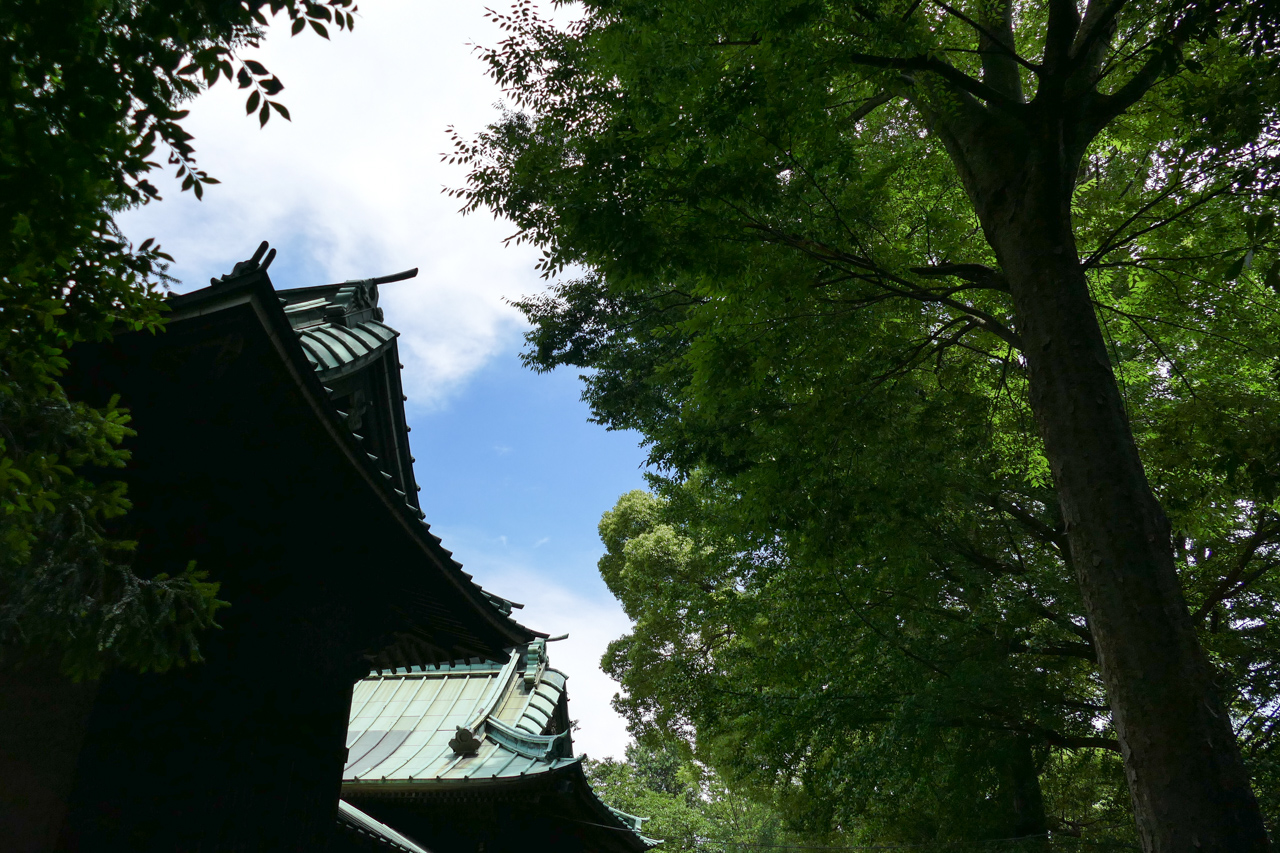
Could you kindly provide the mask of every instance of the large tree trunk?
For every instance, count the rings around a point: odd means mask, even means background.
[[[1091,299],[1073,235],[1069,204],[1075,171],[1070,148],[1056,132],[1046,140],[1017,140],[985,161],[1003,173],[978,174],[969,158],[968,186],[1010,287],[1029,377],[1031,399],[1055,482],[1073,559],[1123,755],[1139,833],[1145,850],[1238,853],[1269,850],[1264,825],[1210,666],[1200,646],[1175,571],[1168,521],[1145,475]]]
[[[1020,737],[1010,748],[1001,771],[1000,794],[1008,809],[1010,822],[1005,832],[1006,836],[1019,838],[1044,836],[1048,830],[1048,822],[1037,768],[1029,737]]]
[[[11,646],[0,648],[0,848],[7,853],[41,853],[54,850],[65,820],[87,724],[98,693],[99,681],[74,682],[61,673],[61,654]]]

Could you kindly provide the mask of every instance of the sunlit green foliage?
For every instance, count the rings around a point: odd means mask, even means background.
[[[829,842],[834,839],[807,839],[788,832],[781,817],[773,809],[731,792],[712,770],[683,758],[670,739],[656,739],[656,746],[634,743],[628,745],[624,762],[611,759],[587,760],[587,774],[595,793],[612,807],[644,819],[640,830],[643,835],[663,842],[659,848],[666,853],[719,853],[742,849],[779,847],[791,844]]]
[[[532,368],[585,367],[585,397],[602,425],[640,431],[659,470],[654,497],[627,495],[603,523],[603,575],[636,624],[606,659],[625,689],[620,705],[638,731],[676,731],[730,781],[777,792],[808,825],[910,842],[1001,837],[1043,826],[1101,841],[1132,839],[1117,746],[1046,454],[1034,416],[1012,296],[946,137],[954,113],[1026,116],[1062,103],[1038,88],[1053,53],[1044,4],[1009,4],[1021,65],[982,36],[1002,7],[989,3],[659,2],[597,1],[567,30],[544,23],[524,3],[502,21],[512,36],[486,56],[517,109],[473,141],[459,140],[455,155],[473,169],[460,197],[515,221],[519,239],[539,245],[547,274],[581,271],[518,303],[534,325],[525,359]],[[1171,522],[1180,578],[1270,820],[1277,821],[1280,523],[1280,257],[1275,229],[1279,85],[1275,11],[1266,5],[1151,2],[1088,4],[1114,26],[1088,28],[1101,47],[1096,96],[1077,126],[1088,142],[1070,196],[1074,234],[1145,471]]]

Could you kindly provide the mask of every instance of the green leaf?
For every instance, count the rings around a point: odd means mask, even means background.
[[[261,97],[259,92],[255,90],[255,91],[251,93],[246,102],[246,115],[251,114],[258,108]]]
[[[1280,294],[1280,259],[1278,259],[1271,264],[1266,273],[1264,279],[1264,284]]]
[[[1255,230],[1255,239],[1259,240],[1269,235],[1273,228],[1275,220],[1275,214],[1269,211],[1258,218]]]
[[[268,101],[270,107],[280,114],[284,118],[287,120],[291,120],[290,115],[287,109],[283,104],[273,101]]]
[[[1235,281],[1243,271],[1246,261],[1246,255],[1241,255],[1238,259],[1229,264],[1223,271],[1222,275],[1222,279],[1227,282]]]

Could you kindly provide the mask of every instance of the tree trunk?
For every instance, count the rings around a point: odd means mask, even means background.
[[[1010,748],[1002,769],[1001,789],[1002,798],[1007,805],[1010,823],[1005,832],[1007,836],[1021,838],[1046,836],[1048,825],[1038,771],[1029,738],[1020,737]]]
[[[1145,850],[1238,853],[1270,849],[1263,823],[1231,726],[1185,604],[1174,565],[1168,521],[1146,478],[1094,309],[1074,238],[1069,207],[1076,166],[1060,133],[1048,133],[1049,140],[1007,146],[987,163],[1002,159],[1001,174],[969,171],[967,184],[1010,287],[1029,377],[1031,399],[1056,486],[1074,563],[1122,751],[1139,834]],[[1022,149],[1016,164],[1007,156]]]
[[[60,672],[61,654],[11,646],[0,648],[0,848],[7,853],[41,853],[54,850],[65,820],[87,723],[99,689],[99,681],[73,682]]]

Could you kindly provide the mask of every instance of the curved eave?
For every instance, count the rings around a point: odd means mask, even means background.
[[[630,847],[638,853],[660,844],[658,840],[645,837],[600,799],[586,778],[582,756],[560,760],[538,772],[525,775],[490,778],[463,778],[423,780],[343,780],[342,797],[381,797],[439,799],[479,799],[558,790],[563,791],[561,782],[570,782],[573,798],[600,827],[617,831],[620,837],[628,839]]]
[[[406,853],[431,853],[427,849],[391,827],[375,819],[344,800],[339,799],[338,823],[349,830],[367,836],[383,846]]]
[[[405,502],[387,483],[383,473],[360,446],[328,397],[322,382],[287,318],[268,276],[263,272],[254,272],[220,284],[171,298],[168,324],[172,325],[243,305],[250,305],[291,377],[318,420],[352,468],[359,472],[371,500],[378,501],[421,550],[423,554],[470,607],[470,616],[487,630],[488,638],[479,637],[486,648],[477,649],[492,654],[546,635],[523,626],[499,610],[488,594],[477,585],[418,516],[418,510]],[[467,622],[466,614],[456,614],[460,622]]]
[[[367,320],[350,328],[327,324],[295,330],[305,355],[322,382],[333,381],[358,371],[387,352],[400,334],[376,320]]]
[[[418,778],[344,778],[342,782],[342,793],[354,795],[368,794],[385,795],[391,794],[412,796],[454,791],[463,791],[467,792],[524,789],[531,786],[541,787],[544,781],[559,778],[558,774],[573,765],[580,765],[582,757],[574,757],[531,763],[523,771],[511,774],[451,776]]]
[[[628,837],[633,840],[635,849],[644,850],[655,846],[661,842],[643,836],[631,825],[619,817],[619,813],[601,800],[587,779],[581,760],[578,760],[570,770],[576,782],[575,789],[581,801],[585,803],[601,824],[625,832]]]

